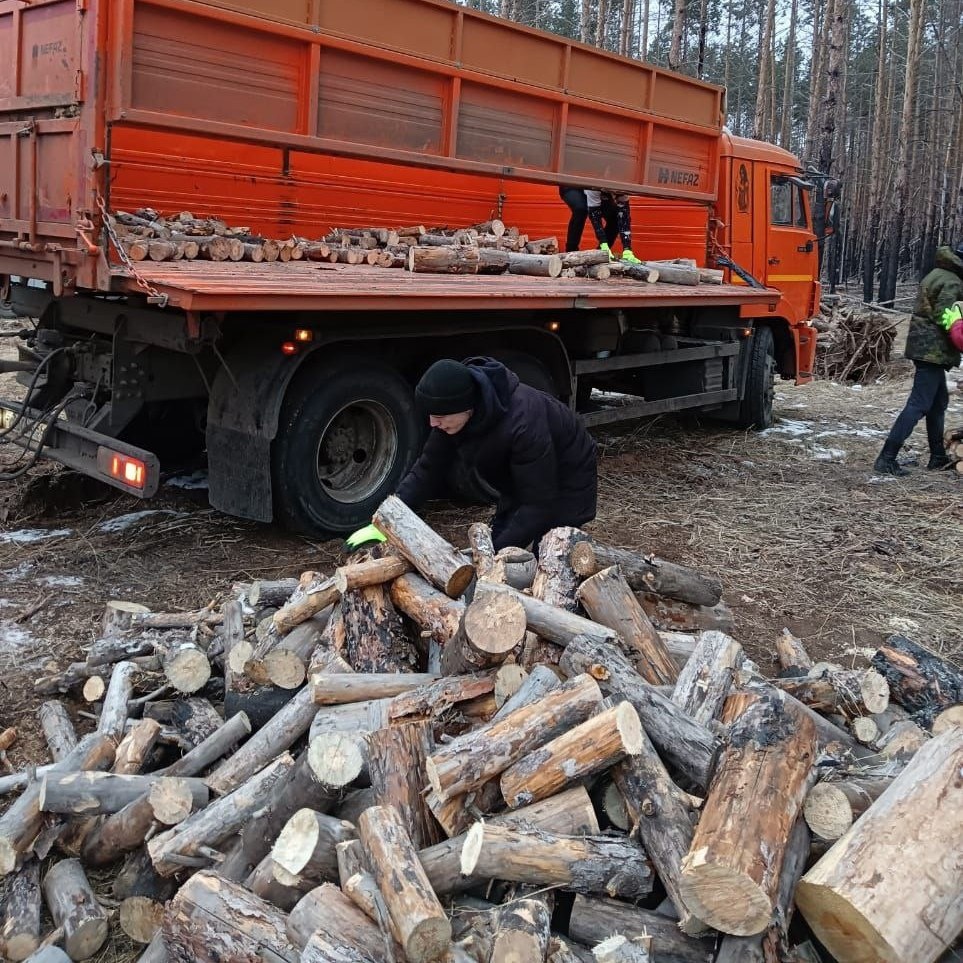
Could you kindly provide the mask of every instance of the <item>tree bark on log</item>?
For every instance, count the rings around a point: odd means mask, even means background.
[[[243,881],[244,887],[260,898],[286,912],[290,911],[314,885],[310,882],[288,874],[276,864],[269,852],[254,868]]]
[[[527,622],[524,609],[520,601],[507,595],[491,595],[479,594],[465,609],[458,633],[443,645],[441,660],[441,668],[444,675],[456,675],[500,664],[524,640]]]
[[[14,961],[22,961],[37,949],[40,941],[40,915],[41,907],[40,864],[38,859],[27,859],[16,872],[5,877],[0,884],[0,951],[5,958]]]
[[[93,956],[105,943],[109,932],[108,916],[95,897],[78,859],[66,859],[57,863],[48,870],[43,882],[44,896],[55,925],[64,929],[64,950],[72,960],[85,960]]]
[[[617,567],[609,567],[586,579],[577,590],[577,598],[593,620],[616,631],[632,657],[632,661],[644,679],[654,685],[671,685],[676,681],[678,674],[675,664],[658,633],[635,598],[630,587]]]
[[[432,890],[415,850],[399,817],[389,807],[373,806],[362,814],[358,826],[359,834],[368,855],[370,868],[400,939],[400,943],[410,963],[428,963],[446,952],[451,941],[451,926],[440,903]]]
[[[223,840],[239,831],[255,812],[259,810],[270,797],[274,784],[294,766],[294,759],[285,751],[273,762],[236,789],[165,833],[150,840],[148,849],[157,871],[164,876],[172,875],[185,865],[193,865],[200,849],[214,847]]]
[[[556,278],[561,275],[563,267],[562,258],[556,254],[546,255],[509,252],[509,273],[517,275]]]
[[[478,581],[505,583],[505,569],[504,562],[497,560],[492,540],[491,529],[486,523],[473,523],[468,529],[468,538],[476,573]]]
[[[893,699],[913,714],[915,720],[928,729],[939,712],[955,704],[963,703],[963,674],[938,656],[902,636],[894,635],[872,657],[872,664],[883,676],[889,685]]]
[[[963,763],[963,728],[955,727],[928,742],[853,827],[802,879],[796,893],[797,905],[815,934],[840,963],[869,961],[932,963],[952,944],[963,927],[963,902],[960,898],[959,866],[963,865],[963,807],[959,806],[960,774]]]
[[[700,634],[695,650],[680,673],[671,697],[673,702],[701,724],[711,726],[718,718],[734,683],[736,672],[744,665],[745,657],[741,645],[725,633],[711,631]]]
[[[283,635],[295,627],[338,601],[340,595],[333,578],[319,577],[315,582],[299,592],[295,593],[273,616],[274,625],[279,635]]]
[[[705,924],[690,912],[682,897],[680,883],[682,863],[691,846],[693,835],[692,810],[688,795],[680,790],[671,779],[649,738],[643,733],[639,752],[621,763],[613,769],[613,778],[630,816],[632,830],[637,832],[679,917],[681,931],[692,936],[699,935],[706,929]]]
[[[19,798],[0,817],[0,876],[5,876],[14,870],[19,855],[25,852],[37,835],[43,824],[43,815],[39,806],[41,785],[38,780],[27,785]],[[84,738],[61,760],[50,767],[47,773],[59,773],[83,770],[104,770],[112,764],[115,752],[115,742],[98,732]]]
[[[429,757],[426,767],[433,790],[445,799],[473,789],[502,772],[528,752],[533,751],[574,725],[583,721],[594,712],[602,698],[597,684],[588,676],[580,675],[547,694],[536,704],[523,707],[505,715],[501,720],[487,724],[456,739]]]
[[[734,625],[734,620],[731,610],[723,601],[711,606],[701,606],[665,597],[649,592],[637,592],[635,596],[655,627],[661,632],[673,632],[696,633],[713,630],[732,633]]]
[[[858,716],[871,715],[884,711],[889,703],[889,686],[881,674],[874,669],[862,670],[847,670],[827,667],[815,676],[777,678],[772,680],[774,685],[824,715],[840,714],[850,719]]]
[[[379,963],[380,957],[373,957],[363,953],[354,945],[341,938],[333,938],[316,932],[311,936],[300,955],[300,963]]]
[[[462,616],[466,607],[464,602],[452,599],[436,589],[420,576],[412,573],[402,576],[391,583],[390,596],[394,605],[420,627],[424,633],[442,646],[458,633]]]
[[[771,920],[782,862],[792,827],[800,813],[816,751],[816,733],[810,721],[792,710],[785,699],[747,694],[731,696],[726,706],[726,721],[730,721],[726,748],[718,766],[681,873],[680,888],[683,902],[698,918],[725,933],[746,937],[763,931]]]
[[[438,675],[422,673],[355,673],[335,674],[321,673],[312,676],[308,689],[313,695],[316,711],[318,706],[330,706],[381,699],[389,699],[437,681]]]
[[[162,731],[161,723],[153,719],[145,718],[134,723],[120,741],[118,745],[112,770],[116,775],[136,775],[141,773],[146,767]]]
[[[405,720],[411,717],[427,716],[436,717],[450,711],[453,706],[493,693],[496,686],[496,674],[491,672],[457,676],[450,676],[394,697],[388,701],[387,718],[393,721]]]
[[[583,895],[576,895],[570,918],[569,933],[571,938],[585,946],[593,946],[617,932],[631,938],[651,935],[656,952],[655,963],[709,963],[713,958],[713,939],[697,939],[681,933],[672,919],[644,909],[613,899],[590,898]]]
[[[195,807],[195,791],[185,778],[164,776],[157,779],[146,792],[100,823],[86,838],[83,848],[83,858],[86,865],[96,867],[108,865],[126,852],[133,850],[142,844],[155,824],[173,825],[187,818]],[[206,787],[200,797],[207,801]]]
[[[304,807],[289,818],[275,840],[271,852],[275,864],[289,875],[318,885],[322,882],[338,880],[337,845],[343,842],[357,838],[355,826],[349,822]],[[281,876],[282,883],[288,880]]]
[[[339,567],[334,572],[334,584],[342,596],[348,592],[388,583],[410,572],[412,567],[407,560],[394,555],[387,555],[380,558],[373,558]]]
[[[220,764],[207,778],[208,785],[215,794],[223,795],[237,788],[282,752],[290,747],[307,732],[317,712],[311,686],[307,686],[299,691],[277,714],[234,753]]]
[[[168,905],[162,925],[163,938],[172,963],[217,963],[228,960],[249,961],[263,959],[262,950],[269,950],[284,959],[289,948],[284,915],[276,908],[252,894],[238,884],[224,879],[209,871],[201,871],[192,876],[181,888]]]
[[[129,661],[121,661],[114,665],[104,699],[98,724],[99,731],[119,742],[123,736],[128,714],[128,706],[133,692],[134,678],[137,672],[137,666]]]
[[[500,783],[502,794],[509,807],[514,809],[552,796],[569,783],[579,781],[611,767],[626,757],[638,754],[644,734],[638,714],[629,703],[623,702],[597,714],[525,756],[502,773]]]
[[[156,774],[168,776],[194,776],[199,774],[221,758],[240,741],[251,733],[251,724],[245,713],[239,712],[231,717],[199,744]]]
[[[486,824],[521,829],[538,829],[564,836],[597,835],[600,830],[592,803],[584,787],[577,786],[548,799],[513,811],[485,817]],[[461,854],[465,841],[465,832],[422,850],[417,854],[433,889],[439,897],[444,898],[471,888],[479,882],[478,878],[463,875],[461,869]]]
[[[380,929],[333,884],[325,883],[305,895],[288,915],[286,929],[289,942],[299,949],[303,948],[315,932],[320,932],[330,939],[347,938],[360,952],[376,959],[382,959],[384,945]]]
[[[417,662],[417,654],[408,640],[400,617],[394,609],[384,584],[376,584],[348,592],[342,596],[341,611],[344,624],[344,649],[341,654],[357,673],[394,673],[409,672]]]
[[[651,937],[640,937],[630,941],[619,933],[599,943],[593,950],[593,954],[597,963],[652,963],[651,948]]]
[[[60,761],[77,745],[77,737],[73,724],[63,703],[57,700],[50,700],[41,704],[38,711],[38,718],[54,762]]]
[[[321,642],[323,628],[317,621],[323,613],[298,625],[274,644],[264,656],[261,662],[260,672],[269,683],[284,689],[293,690],[297,689],[304,683],[307,673],[307,667],[315,650]]]
[[[639,899],[651,892],[653,877],[651,866],[644,852],[629,842],[602,836],[577,838],[565,837],[538,830],[520,830],[479,821],[466,834],[461,857],[461,873],[487,879],[496,879],[542,886],[561,886],[579,893],[604,893],[629,899]]]
[[[704,726],[699,724],[642,678],[624,655],[613,646],[578,638],[567,646],[560,667],[569,675],[586,672],[596,679],[606,696],[630,702],[638,713],[645,731],[664,759],[699,791],[704,792],[709,784],[721,745],[719,739]]]
[[[27,958],[26,963],[70,963],[70,957],[62,950],[56,946],[50,945],[41,948]],[[142,956],[140,963],[161,963],[161,960],[153,961],[144,961]]]
[[[499,907],[495,912],[491,959],[512,963],[522,963],[544,961],[547,953],[551,926],[551,914],[546,904],[536,899],[520,899]]]
[[[104,772],[76,772],[72,773],[48,773],[42,780],[38,803],[41,811],[71,815],[96,815],[116,813],[149,791],[153,783],[163,777],[135,775],[122,775]],[[189,787],[196,805],[202,807],[208,802],[208,790],[202,779],[184,780]]]
[[[369,773],[376,805],[394,808],[415,848],[419,850],[442,840],[441,833],[424,800],[423,788],[427,783],[426,760],[433,748],[432,723],[423,719],[395,724],[372,732],[368,739],[369,757]]]
[[[813,666],[813,662],[800,640],[785,627],[775,641],[775,648],[781,671],[784,676],[806,675]]]
[[[474,577],[474,567],[448,543],[438,535],[396,496],[389,496],[381,505],[373,517],[373,524],[384,533],[390,543],[429,581],[451,598],[459,598]]]
[[[574,545],[571,560],[573,569],[582,577],[590,577],[604,569],[617,565],[623,576],[634,591],[645,591],[699,606],[714,606],[720,601],[722,593],[721,582],[717,579],[676,564],[637,552],[615,548],[591,540]]]
[[[132,627],[132,617],[136,614],[140,615],[149,613],[150,609],[146,605],[120,600],[109,600],[105,605],[105,609],[101,624],[101,633],[103,638],[107,639],[120,637]]]
[[[588,540],[589,536],[579,529],[566,526],[550,530],[540,541],[537,567],[532,586],[532,596],[549,604],[575,613],[578,608],[576,595],[581,579],[571,565],[570,557],[575,546]]]
[[[447,243],[443,246],[435,246],[424,243],[432,236],[426,235],[420,239],[420,244],[409,249],[407,268],[408,272],[419,273],[473,275],[478,273],[479,261],[479,248],[472,246]]]
[[[823,781],[816,784],[810,791],[805,802],[803,812],[806,821],[813,833],[825,840],[836,840],[845,834],[855,822],[895,780],[894,775],[887,777],[852,777],[838,781]]]

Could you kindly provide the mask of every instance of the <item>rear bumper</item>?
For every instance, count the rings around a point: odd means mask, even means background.
[[[9,400],[0,399],[0,425],[5,431],[0,437],[0,443],[12,444],[26,452],[36,453],[40,449],[40,457],[54,461],[140,498],[149,498],[155,494],[159,484],[160,460],[152,453],[62,419],[49,423],[44,421],[42,412]],[[112,474],[110,470],[111,462],[116,457],[135,460],[143,465],[143,473],[133,485]],[[7,429],[16,418],[20,418],[15,427]]]

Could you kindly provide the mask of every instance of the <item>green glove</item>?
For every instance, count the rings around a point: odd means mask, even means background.
[[[963,306],[960,302],[956,302],[953,306],[944,310],[940,322],[946,331],[949,331],[957,321],[963,320]]]
[[[373,525],[368,525],[358,530],[352,534],[346,539],[345,544],[346,549],[350,551],[354,551],[367,546],[387,541],[385,535]]]

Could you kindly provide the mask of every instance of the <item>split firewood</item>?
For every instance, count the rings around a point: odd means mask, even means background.
[[[704,791],[709,785],[721,744],[709,729],[697,722],[643,679],[626,658],[615,646],[578,637],[568,644],[559,667],[568,675],[586,672],[596,679],[604,693],[609,697],[630,702],[638,713],[644,729],[662,756],[698,790]]]
[[[818,938],[837,959],[911,960],[931,963],[941,956],[963,928],[963,904],[959,898],[959,868],[963,860],[963,808],[959,804],[959,776],[963,762],[963,729],[955,727],[924,744],[891,785],[858,820],[850,831],[803,876],[796,893],[797,906]]]
[[[598,685],[589,676],[579,675],[543,697],[539,702],[507,714],[500,720],[469,732],[436,751],[427,761],[427,772],[432,788],[444,799],[473,789],[502,772],[528,752],[532,751],[590,716],[602,699]]]
[[[64,949],[71,959],[84,960],[93,956],[106,942],[109,930],[108,915],[95,897],[79,860],[75,859],[65,859],[55,864],[48,870],[43,882],[43,890],[45,899],[55,925],[63,928]]]
[[[577,590],[577,599],[593,620],[616,631],[642,677],[654,685],[669,685],[675,682],[678,674],[675,664],[658,633],[635,598],[630,587],[616,565],[587,578]]]
[[[203,871],[195,874],[183,885],[167,908],[162,927],[163,939],[173,961],[212,963],[224,959],[250,960],[263,959],[264,949],[273,952],[276,958],[287,959],[288,944],[284,914],[263,900],[255,896],[238,884],[221,878],[213,872]]]
[[[432,530],[396,496],[389,496],[381,505],[373,517],[373,524],[385,534],[389,541],[424,577],[450,597],[455,598],[461,596],[474,576],[474,569],[466,559]]]
[[[651,892],[653,875],[650,863],[642,850],[630,842],[603,836],[572,838],[537,830],[512,829],[482,821],[475,824],[465,837],[461,858],[461,873],[487,879],[497,879],[543,886],[561,886],[582,893],[608,893],[628,899],[638,899]]]
[[[729,698],[723,720],[729,723],[726,748],[720,760],[680,876],[680,893],[685,904],[695,916],[725,933],[746,937],[764,931],[772,916],[778,882],[789,831],[802,810],[808,776],[815,760],[816,734],[811,722],[794,711],[784,698],[738,694]],[[739,788],[750,784],[759,789],[749,797]]]
[[[876,651],[871,661],[889,685],[893,699],[913,714],[915,719],[928,728],[938,713],[949,706],[963,702],[963,674],[943,659],[908,639],[894,634]]]
[[[373,806],[362,814],[358,826],[359,834],[368,856],[371,871],[381,893],[407,959],[413,963],[428,963],[442,955],[451,943],[451,925],[430,885],[409,837],[398,815],[389,807]]]
[[[0,881],[0,947],[5,958],[14,961],[24,960],[36,950],[40,942],[41,907],[40,860],[27,858],[17,870]]]

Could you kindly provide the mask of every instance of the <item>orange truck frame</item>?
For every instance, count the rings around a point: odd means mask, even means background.
[[[314,533],[346,531],[367,518],[411,464],[425,436],[413,403],[413,384],[436,358],[486,354],[505,360],[525,380],[568,400],[590,426],[691,408],[748,428],[771,424],[774,376],[810,381],[815,345],[810,319],[820,296],[809,187],[798,159],[776,147],[731,136],[723,127],[723,89],[437,0],[0,0],[0,298],[37,325],[24,333],[15,369],[29,390],[24,402],[0,401],[3,440],[19,445],[26,463],[45,456],[144,498],[156,492],[162,458],[207,448],[211,504],[225,511]],[[497,216],[536,237],[564,234],[569,212],[558,198],[559,185],[610,189],[631,194],[635,251],[648,260],[683,257],[726,269],[724,285],[696,287],[558,278],[432,276],[338,266],[190,262],[123,264],[107,228],[109,212],[144,208],[219,217],[265,235],[318,237],[335,227],[478,223]]]

